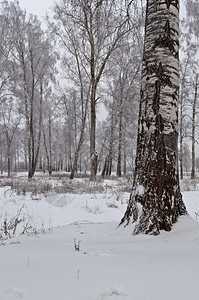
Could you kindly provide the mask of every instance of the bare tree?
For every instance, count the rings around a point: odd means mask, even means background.
[[[192,162],[191,175],[191,179],[194,179],[195,177],[195,151],[196,129],[196,119],[197,109],[196,104],[197,106],[198,90],[198,86],[199,84],[198,79],[198,75],[197,73],[195,77],[194,88],[194,93],[192,109],[192,132],[191,136],[192,142]]]
[[[183,165],[184,155],[183,157],[184,150],[183,152],[184,145],[184,141],[188,136],[187,130],[188,128],[187,124],[188,126],[187,118],[189,118],[189,113],[188,115],[187,107],[189,96],[189,85],[188,80],[189,82],[190,68],[190,52],[189,50],[186,56],[182,61],[181,59],[180,68],[180,79],[179,83],[180,83],[179,104],[179,158],[180,178],[182,181],[183,177]]]
[[[191,139],[191,162],[192,166],[191,171],[191,179],[195,178],[195,146],[197,141],[196,134],[197,136],[198,118],[198,74],[199,70],[198,59],[198,48],[199,50],[198,39],[199,33],[197,28],[199,23],[199,10],[198,12],[199,5],[198,1],[194,2],[191,0],[186,2],[187,14],[187,18],[182,21],[181,32],[181,40],[182,44],[181,48],[182,56],[180,72],[180,128],[180,168],[181,178],[183,178],[183,173],[182,169],[183,163],[183,139],[187,138]],[[188,134],[185,136],[184,131]]]
[[[109,114],[110,122],[109,120],[110,125],[109,126],[109,130],[105,130],[106,138],[108,141],[108,146],[106,152],[104,164],[103,166],[101,175],[104,177],[105,176],[110,176],[112,171],[113,155],[113,150],[114,138],[117,127],[118,121],[116,106],[114,101],[111,102],[109,99]],[[108,134],[109,138],[107,139],[107,136]]]
[[[124,1],[103,0],[101,1],[88,0],[74,1],[61,1],[54,6],[56,24],[56,30],[63,43],[67,48],[68,35],[75,37],[79,53],[81,53],[80,68],[85,71],[87,80],[89,80],[90,90],[90,148],[91,170],[90,180],[95,180],[97,169],[96,133],[96,107],[98,99],[97,89],[106,67],[107,63],[115,49],[117,49],[128,35],[129,29],[132,25],[129,20],[130,9],[132,5],[132,1],[129,2],[128,9],[125,9]],[[136,19],[135,23],[138,25],[140,19]]]
[[[56,121],[57,121],[58,109],[58,103],[57,96],[49,90],[48,90],[44,99],[43,107],[44,107],[43,113],[42,124],[43,144],[44,152],[43,154],[46,159],[47,163],[47,169],[49,173],[49,177],[50,176],[52,175],[53,167],[53,145],[54,141],[57,137],[54,133],[54,129]],[[42,168],[44,172],[45,170],[45,162],[43,167],[42,165]]]
[[[13,97],[9,97],[11,98],[5,100],[2,104],[1,106],[1,110],[2,114],[1,115],[3,122],[3,126],[6,138],[7,150],[7,167],[8,177],[10,177],[11,171],[11,149],[16,132],[21,120],[21,115],[18,110],[17,108],[16,101]]]
[[[108,140],[109,144],[104,166],[102,174],[110,175],[111,173],[113,149],[113,144],[115,144],[115,154],[117,162],[116,171],[117,176],[121,176],[122,172],[122,157],[123,159],[123,164],[124,172],[126,172],[126,157],[127,153],[125,145],[124,145],[127,135],[125,131],[133,120],[126,116],[131,112],[135,111],[134,120],[137,127],[137,109],[138,103],[136,90],[139,89],[141,57],[140,52],[140,46],[142,39],[141,29],[134,34],[132,39],[131,35],[126,43],[126,44],[117,49],[109,62],[109,71],[105,78],[108,83],[105,89],[105,94],[104,98],[108,98],[104,102],[111,117],[106,118],[111,119],[110,132],[110,138]]]
[[[14,80],[14,72],[15,74],[17,73],[13,71],[17,68],[17,65],[12,63],[11,57],[11,53],[13,49],[14,45],[14,42],[11,36],[9,29],[9,24],[6,18],[3,13],[1,14],[0,15],[0,104],[4,101],[6,96],[8,96],[12,95],[12,91],[8,87],[9,84],[10,86],[10,82]],[[3,11],[7,5],[7,1],[2,1],[0,5],[0,9]]]
[[[26,13],[20,8],[18,1],[6,3],[3,13],[9,28],[10,37],[13,41],[14,47],[11,52],[12,58],[18,68],[18,75],[16,79],[18,87],[18,97],[23,99],[23,109],[26,122],[28,145],[28,177],[32,178],[35,171],[38,159],[41,137],[41,131],[42,109],[44,93],[52,78],[52,69],[55,63],[55,56],[52,49],[50,39],[41,28],[41,25],[36,16],[26,17]]]

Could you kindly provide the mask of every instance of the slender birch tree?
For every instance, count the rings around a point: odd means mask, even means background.
[[[181,61],[180,68],[180,79],[179,83],[180,83],[179,104],[179,162],[180,178],[182,181],[183,177],[183,172],[184,152],[184,141],[186,137],[186,132],[188,127],[186,118],[187,116],[187,100],[189,97],[189,88],[187,83],[188,81],[187,77],[188,78],[190,71],[190,53],[188,53],[187,57]]]
[[[160,230],[170,231],[173,224],[177,221],[179,216],[186,214],[186,209],[180,192],[178,168],[178,116],[179,72],[178,68],[179,60],[178,56],[179,50],[178,24],[179,20],[179,0],[148,0],[146,8],[145,41],[142,68],[140,110],[139,115],[137,149],[133,187],[127,209],[121,223],[127,225],[131,223],[135,223],[134,234],[143,233],[156,235],[160,233]]]
[[[195,139],[196,133],[196,123],[197,109],[196,105],[197,107],[198,89],[199,82],[198,79],[198,74],[196,74],[194,80],[195,78],[194,87],[194,94],[192,108],[192,128],[191,133],[192,151],[192,162],[191,175],[191,179],[195,179],[196,174],[195,173],[195,149],[196,137]]]

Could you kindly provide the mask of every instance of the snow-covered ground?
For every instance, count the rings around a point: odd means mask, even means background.
[[[5,233],[1,230],[2,240],[0,244],[0,300],[16,299],[35,300],[172,300],[198,299],[199,251],[199,225],[196,219],[199,211],[199,192],[182,192],[190,216],[182,217],[170,233],[163,232],[157,237],[141,235],[132,237],[133,226],[117,228],[119,222],[124,213],[129,195],[127,192],[115,192],[113,180],[102,192],[57,194],[53,191],[40,195],[18,195],[6,187],[0,188],[0,228],[5,229],[5,220],[11,237],[7,239]],[[17,226],[13,236],[13,224],[17,217],[20,222]],[[27,233],[35,233],[29,236],[19,235],[23,230]]]

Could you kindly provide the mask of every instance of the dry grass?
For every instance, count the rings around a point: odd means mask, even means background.
[[[50,178],[49,178],[47,174],[45,176],[42,174],[37,174],[33,179],[29,180],[23,176],[8,178],[5,177],[0,179],[0,186],[9,186],[12,191],[19,195],[25,195],[30,192],[32,195],[45,194],[45,196],[49,192],[55,192],[59,194],[64,194],[68,193],[73,194],[81,194],[88,193],[86,194],[107,193],[107,192],[116,193],[117,196],[125,192],[130,192],[132,185],[128,177],[123,177],[119,178],[115,176],[106,177],[105,179],[99,175],[94,183],[90,181],[88,175],[84,176],[82,174],[77,178],[70,180],[68,174],[57,174]]]
[[[97,180],[94,182],[90,182],[88,174],[77,174],[74,180],[69,180],[69,174],[65,173],[54,173],[50,179],[47,174],[38,173],[32,180],[28,180],[27,177],[21,176],[9,178],[3,177],[0,178],[0,186],[9,186],[11,190],[17,193],[18,195],[23,194],[30,193],[34,195],[41,194],[47,194],[48,192],[65,193],[78,194],[86,193],[90,194],[110,192],[116,194],[117,198],[121,198],[121,195],[125,192],[130,193],[132,188],[132,175],[127,175],[122,177],[112,176],[107,177],[97,176]],[[181,181],[181,191],[199,191],[199,178],[193,179],[187,177]]]
[[[182,180],[181,183],[181,191],[198,191],[199,189],[199,178],[194,179],[186,178]]]

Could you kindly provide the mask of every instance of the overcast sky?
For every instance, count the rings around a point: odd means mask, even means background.
[[[20,6],[25,9],[29,15],[31,13],[36,15],[40,18],[43,16],[45,16],[45,14],[53,4],[53,3],[57,1],[54,0],[19,0]],[[185,12],[183,2],[185,1],[181,1],[181,15],[185,16]]]
[[[48,11],[55,1],[56,0],[19,0],[19,1],[21,8],[25,9],[29,15],[31,13],[38,16],[41,19],[42,16],[45,16],[45,13]]]

